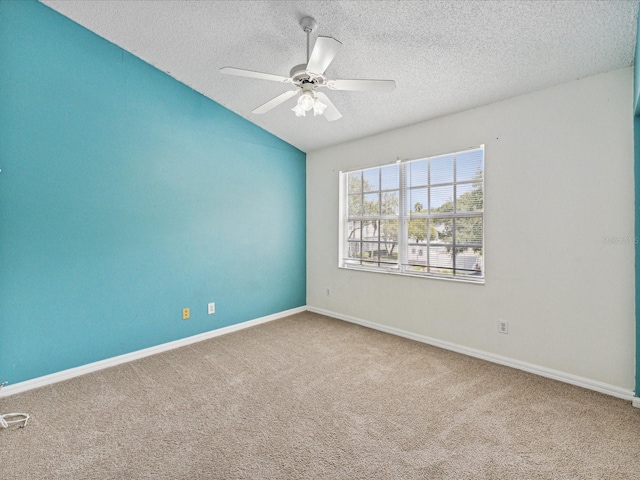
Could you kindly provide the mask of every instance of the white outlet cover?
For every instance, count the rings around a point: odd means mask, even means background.
[[[208,314],[214,314],[215,312],[215,303],[209,303],[208,306]]]

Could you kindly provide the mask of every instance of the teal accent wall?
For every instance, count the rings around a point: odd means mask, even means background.
[[[636,240],[635,249],[635,293],[636,344],[635,395],[640,397],[640,245],[638,241],[640,238],[640,116],[636,115],[634,118],[634,170],[635,192],[635,236]],[[639,59],[636,55],[636,63]]]
[[[637,26],[634,71],[634,168],[635,194],[635,236],[636,240],[635,247],[635,280],[636,342],[636,368],[635,395],[640,397],[640,242],[637,241],[640,239],[640,104],[639,100],[640,90],[640,45],[637,40],[640,29],[640,15],[638,15]]]
[[[635,248],[635,297],[636,341],[635,392],[635,396],[640,396],[640,245],[638,241],[640,238],[640,116],[634,116],[634,168],[635,196],[635,237],[636,241]],[[638,62],[637,56],[635,61]]]
[[[15,383],[305,305],[306,285],[305,242],[305,154],[135,57],[35,1],[1,1],[0,14],[0,380]],[[216,302],[216,315],[207,315],[207,302]],[[181,320],[182,308],[191,308],[191,319]],[[211,77],[218,75],[216,65],[210,65]]]
[[[640,45],[637,40],[640,29],[640,13],[637,17],[636,42],[635,48],[634,71],[634,93],[633,97],[634,105],[634,115],[640,115],[640,62],[638,61],[640,58]]]

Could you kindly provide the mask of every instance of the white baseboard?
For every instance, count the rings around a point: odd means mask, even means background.
[[[244,329],[306,311],[306,310],[395,335],[438,347],[514,368],[623,399],[631,401],[634,407],[640,408],[640,397],[635,397],[633,391],[586,378],[475,349],[361,319],[315,307],[307,307],[303,306],[252,320],[155,346],[77,367],[4,387],[0,392],[0,398],[37,388],[138,359]]]
[[[342,314],[315,307],[308,306],[306,310],[338,319],[427,344],[510,367],[595,391],[626,400],[633,401],[633,405],[640,408],[640,397],[634,397],[633,391],[583,377],[502,356],[414,333]]]
[[[7,386],[0,390],[0,397],[4,397],[55,383],[92,372],[135,360],[205,340],[255,326],[261,324],[306,311],[307,307],[303,306],[274,314],[192,336],[125,354],[47,375],[26,381]]]

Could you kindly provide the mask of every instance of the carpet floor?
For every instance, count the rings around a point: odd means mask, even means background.
[[[8,479],[539,479],[640,479],[640,412],[627,401],[308,312],[261,325],[23,393],[0,398],[0,413],[19,411],[33,414],[27,428],[0,430],[0,477]]]

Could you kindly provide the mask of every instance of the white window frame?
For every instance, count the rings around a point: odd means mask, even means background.
[[[339,225],[339,268],[403,275],[425,278],[432,278],[466,282],[484,285],[486,274],[486,251],[484,227],[485,223],[484,193],[485,173],[485,155],[484,144],[454,152],[407,160],[400,160],[390,163],[340,172]],[[407,164],[425,160],[429,162],[445,157],[455,157],[464,153],[478,150],[482,151],[482,211],[456,212],[457,185],[470,184],[469,180],[459,181],[455,169],[456,161],[453,162],[454,168],[453,181],[441,184],[427,180],[427,187],[452,186],[453,192],[454,212],[433,214],[428,210],[425,214],[407,213],[407,197],[413,188],[408,183]],[[440,270],[430,263],[427,254],[426,267],[421,271],[416,270],[416,263],[410,265],[408,258],[410,251],[429,251],[430,247],[438,247],[443,245],[426,238],[426,244],[411,240],[409,236],[409,222],[410,218],[424,218],[430,222],[432,218],[442,218],[451,219],[453,224],[459,218],[480,218],[482,223],[482,236],[480,244],[465,244],[456,242],[456,228],[453,229],[451,243],[447,245],[451,248],[471,248],[479,246],[481,253],[480,271],[476,274],[469,274],[469,268],[457,267],[456,260],[452,255],[452,267],[450,273],[443,273],[431,270]],[[394,164],[398,165],[399,185],[399,206],[397,215],[389,215],[349,216],[348,195],[348,182],[349,174],[383,168]],[[353,239],[346,238],[349,231],[348,225],[350,221],[377,221],[397,219],[397,264],[380,264],[380,260],[364,260],[362,256],[359,263],[348,255],[350,242],[353,246]],[[362,236],[359,243],[362,250],[364,243],[369,243]],[[381,195],[384,191],[381,184],[377,190]],[[457,273],[457,270],[467,272],[466,274]]]

